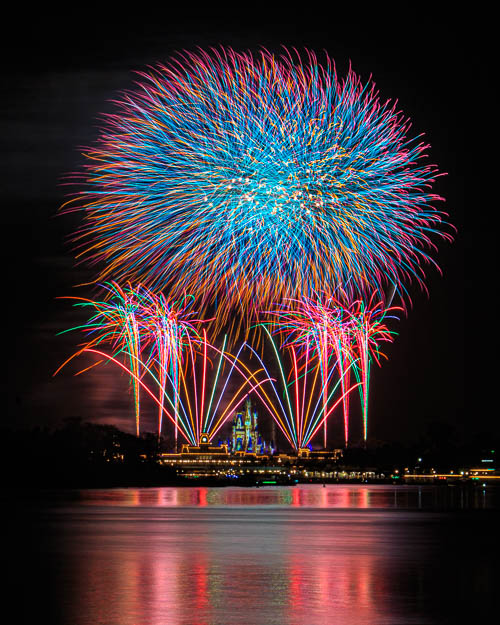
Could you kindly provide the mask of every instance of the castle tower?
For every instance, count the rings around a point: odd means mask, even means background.
[[[261,437],[258,430],[258,416],[256,411],[252,409],[252,405],[251,400],[247,397],[244,409],[236,412],[233,419],[231,441],[232,442],[231,449],[233,453],[241,451],[262,454],[265,450],[266,446]]]
[[[246,444],[245,443],[245,426],[243,417],[243,413],[237,412],[233,420],[232,435],[232,451],[245,451]]]

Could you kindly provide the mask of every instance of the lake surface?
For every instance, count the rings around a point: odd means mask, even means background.
[[[422,486],[379,486],[345,485],[245,488],[135,488],[32,493],[15,492],[4,497],[5,510],[12,523],[4,538],[6,558],[4,568],[9,572],[6,597],[14,606],[14,616],[7,623],[62,623],[70,625],[354,625],[452,623],[474,623],[485,617],[494,623],[493,596],[500,581],[495,550],[500,517],[500,489]]]

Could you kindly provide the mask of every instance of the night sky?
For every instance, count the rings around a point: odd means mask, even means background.
[[[173,51],[223,44],[238,49],[258,50],[260,45],[278,53],[280,44],[328,51],[342,76],[350,65],[365,81],[372,75],[382,98],[398,99],[400,109],[413,120],[412,134],[426,133],[431,158],[447,176],[439,178],[433,190],[446,198],[443,208],[458,231],[453,244],[439,242],[438,262],[444,275],[429,267],[428,282],[430,297],[411,287],[413,306],[394,328],[400,333],[394,344],[384,349],[390,360],[372,371],[370,433],[375,439],[414,440],[426,432],[432,422],[453,424],[459,437],[466,436],[468,379],[465,375],[465,306],[473,287],[463,267],[468,241],[464,220],[467,155],[471,151],[463,131],[464,120],[479,115],[479,104],[472,98],[464,102],[464,83],[476,63],[473,53],[464,43],[464,17],[440,15],[418,15],[416,4],[414,17],[359,16],[360,9],[348,15],[312,14],[251,17],[251,10],[235,19],[203,14],[121,18],[105,19],[98,14],[70,18],[36,15],[11,22],[15,41],[4,64],[1,133],[7,147],[2,151],[4,240],[7,321],[4,325],[8,350],[8,424],[15,425],[53,424],[70,415],[115,424],[130,431],[134,427],[132,398],[127,395],[127,380],[109,368],[73,378],[74,368],[52,378],[52,372],[75,350],[78,335],[55,336],[79,320],[74,310],[56,297],[90,292],[72,287],[93,278],[85,266],[76,267],[67,239],[78,224],[78,216],[55,216],[69,189],[61,185],[64,175],[79,169],[84,161],[78,147],[91,145],[96,138],[99,114],[112,110],[111,98],[120,90],[133,87],[134,71],[167,59]],[[490,412],[475,415],[474,428],[487,431],[497,427]]]

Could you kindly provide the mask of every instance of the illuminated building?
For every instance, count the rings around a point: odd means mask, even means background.
[[[228,441],[228,447],[232,453],[244,452],[259,455],[268,453],[272,453],[272,449],[268,446],[259,433],[258,426],[258,415],[256,411],[252,409],[251,399],[246,399],[244,410],[236,412],[233,418],[232,425],[231,435]]]

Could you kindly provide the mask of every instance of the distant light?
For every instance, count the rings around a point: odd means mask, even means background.
[[[422,462],[422,458],[418,458],[418,462]]]

